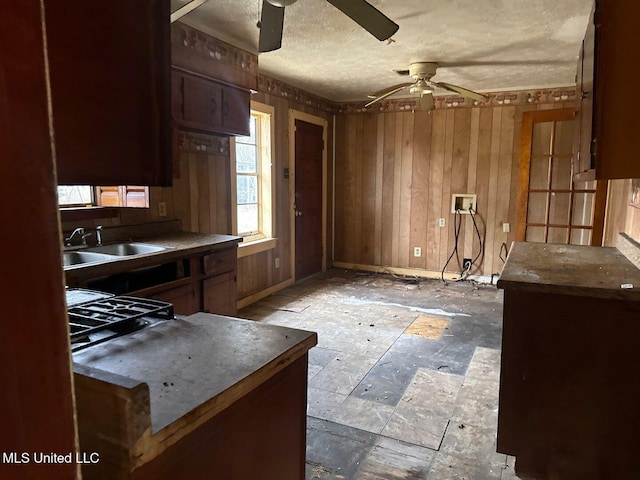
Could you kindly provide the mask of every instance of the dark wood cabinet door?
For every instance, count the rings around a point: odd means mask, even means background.
[[[224,87],[222,91],[223,108],[222,111],[222,121],[225,132],[237,135],[249,135],[250,105],[250,93],[245,91],[230,87]]]
[[[237,292],[235,271],[232,271],[203,280],[203,311],[207,313],[212,313],[233,316],[237,314],[236,302]]]
[[[121,2],[87,2],[79,0],[59,1],[45,0],[45,10],[58,180],[59,184],[86,184],[101,185],[118,184],[171,185],[170,60],[170,0],[156,0]]]
[[[185,126],[208,131],[214,131],[220,128],[222,116],[222,98],[221,89],[218,84],[199,78],[187,76],[183,76],[182,81],[182,119]]]

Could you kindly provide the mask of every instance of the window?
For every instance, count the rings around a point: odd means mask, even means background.
[[[95,204],[94,188],[87,185],[62,185],[58,187],[58,204],[63,207],[80,206],[90,206]]]
[[[248,242],[271,238],[273,233],[272,216],[272,169],[271,154],[272,130],[271,120],[274,109],[270,106],[252,102],[252,108],[250,120],[250,135],[235,137],[235,146],[232,150],[234,155],[233,169],[235,193],[234,232]]]

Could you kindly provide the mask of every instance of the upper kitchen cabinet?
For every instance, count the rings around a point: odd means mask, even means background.
[[[177,22],[172,25],[171,38],[173,97],[173,116],[175,122],[180,128],[229,135],[249,135],[250,101],[250,92],[257,90],[258,66],[257,56],[226,43],[181,23]]]
[[[173,86],[173,105],[174,121],[182,128],[233,135],[249,135],[250,101],[250,92],[195,76],[173,72],[172,81],[178,84]]]
[[[141,0],[122,2],[88,2],[81,0],[56,1],[45,0],[45,12],[58,183],[63,184],[121,185],[134,184],[167,186],[171,184],[170,39],[170,0]]]
[[[581,123],[579,145],[574,165],[576,174],[599,179],[634,178],[640,177],[640,162],[637,157],[640,150],[640,118],[637,114],[633,100],[635,90],[640,83],[640,51],[635,46],[637,42],[637,20],[640,16],[640,2],[607,2],[597,0],[586,33],[581,61],[578,66],[578,85],[581,95],[579,118]]]

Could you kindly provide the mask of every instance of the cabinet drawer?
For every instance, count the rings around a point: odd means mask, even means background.
[[[226,250],[203,256],[203,273],[207,275],[214,275],[235,270],[237,262],[237,251],[235,248]]]

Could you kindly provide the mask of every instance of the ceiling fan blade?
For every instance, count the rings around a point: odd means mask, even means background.
[[[434,100],[433,95],[429,93],[430,94],[424,94],[420,95],[419,101],[419,105],[421,110],[429,112],[435,110],[435,104]]]
[[[381,101],[387,97],[395,93],[396,93],[410,85],[413,85],[413,83],[409,83],[411,84],[403,84],[399,86],[396,86],[385,93],[379,96],[366,104],[365,103],[365,108],[369,108],[368,107],[377,103]]]
[[[368,95],[368,98],[373,99],[386,95],[388,92],[393,91],[394,93],[399,90],[406,87],[414,85],[414,82],[410,82],[408,83],[404,83],[391,86],[377,92]]]
[[[399,26],[370,4],[364,0],[326,0],[349,17],[374,36],[381,41],[389,39],[399,28]]]
[[[392,70],[399,75],[406,76],[407,76],[410,74],[410,70],[408,69],[402,70],[396,69]]]
[[[432,82],[432,84],[442,88],[450,91],[455,92],[465,97],[467,97],[477,101],[484,102],[488,101],[490,99],[486,96],[481,94],[465,88],[451,84],[443,82]]]
[[[260,53],[272,51],[281,48],[283,31],[284,17],[285,8],[274,6],[266,0],[263,0],[260,23],[259,42],[258,50]]]

